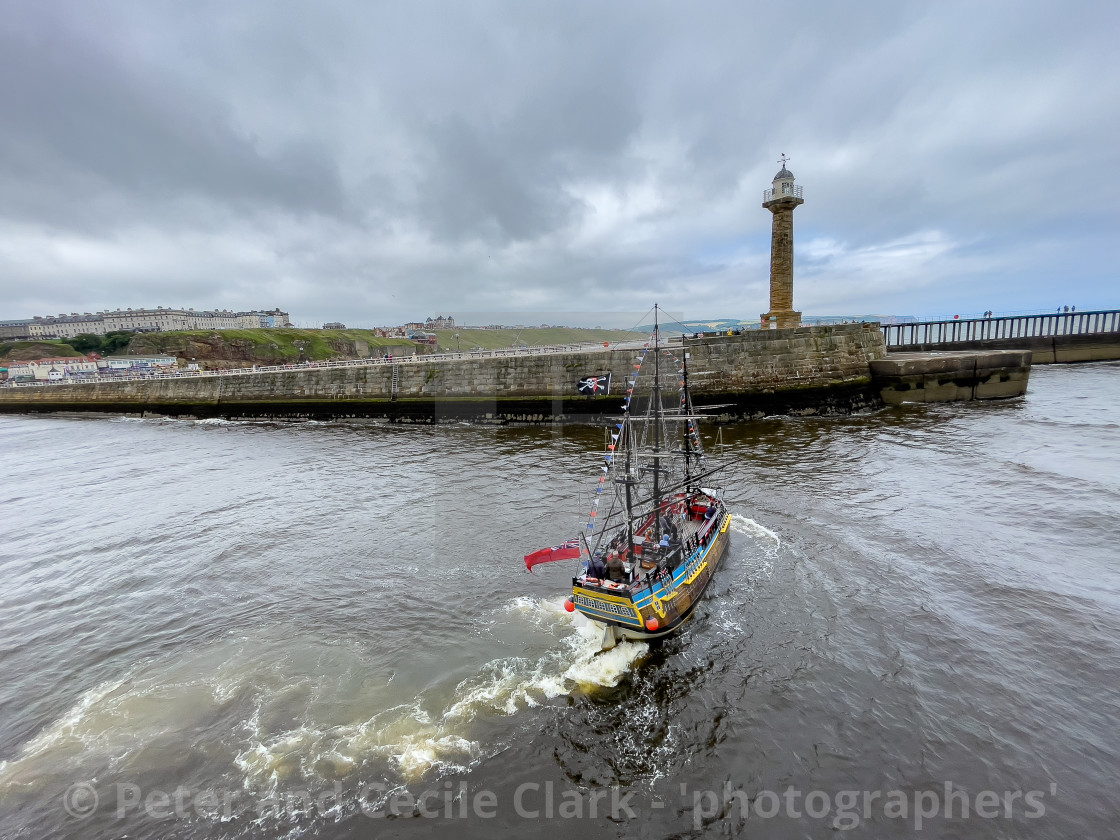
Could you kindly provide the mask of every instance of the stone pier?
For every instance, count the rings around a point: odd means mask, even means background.
[[[0,388],[0,412],[89,411],[219,417],[372,417],[404,422],[474,421],[488,423],[521,422],[598,421],[620,414],[628,377],[633,376],[637,349],[629,348],[471,358],[468,354],[419,357],[393,364],[375,363],[148,380]],[[776,414],[841,414],[881,406],[870,378],[869,361],[885,357],[884,337],[876,324],[853,324],[768,331],[754,330],[737,335],[686,339],[676,338],[662,358],[662,379],[670,405],[677,381],[674,359],[688,353],[690,387],[697,405],[719,406],[710,413],[723,421]],[[576,386],[582,378],[611,374],[611,394],[592,397],[578,395]]]
[[[1030,350],[996,350],[967,352],[900,352],[869,362],[874,383],[884,403],[894,406],[906,402],[934,402],[1001,399],[1021,396],[1026,392],[1032,360]]]

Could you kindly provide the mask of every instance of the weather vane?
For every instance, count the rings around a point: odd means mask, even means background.
[[[785,166],[789,159],[783,152],[779,161],[783,169],[785,169]]]

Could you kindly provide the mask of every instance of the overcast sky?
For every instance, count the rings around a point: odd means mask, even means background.
[[[1120,64],[1115,57],[1120,4],[1105,2],[818,2],[814,3],[417,0],[0,1],[0,318],[153,306],[246,309],[281,307],[299,324],[384,325],[449,313],[471,322],[475,312],[564,313],[566,320],[609,324],[612,312],[644,311],[655,301],[689,318],[755,318],[767,309],[771,215],[760,204],[785,152],[806,200],[795,214],[795,306],[808,314],[952,314],[1120,306]]]

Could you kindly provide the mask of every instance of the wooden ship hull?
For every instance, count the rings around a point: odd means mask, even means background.
[[[688,524],[683,549],[659,574],[652,574],[628,584],[614,582],[585,574],[573,579],[573,593],[569,607],[604,626],[603,648],[608,650],[620,640],[650,640],[665,637],[679,630],[691,616],[727,551],[731,515],[719,500],[712,499],[714,511],[710,517],[697,520],[690,515],[684,519]],[[650,556],[657,549],[647,549],[644,555],[634,558],[646,569],[658,566],[657,560]]]

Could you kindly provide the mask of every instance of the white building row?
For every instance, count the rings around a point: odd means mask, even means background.
[[[175,356],[159,355],[151,356],[109,357],[96,359],[87,357],[57,357],[29,361],[9,363],[7,377],[13,381],[57,381],[96,375],[109,375],[120,374],[135,370],[147,371],[178,370],[178,360]]]
[[[220,310],[171,309],[159,307],[153,309],[133,309],[53,316],[37,316],[31,319],[0,321],[0,338],[19,339],[67,339],[83,334],[101,335],[116,331],[153,332],[184,330],[217,330],[291,326],[288,314],[278,309],[270,311],[236,312]]]

